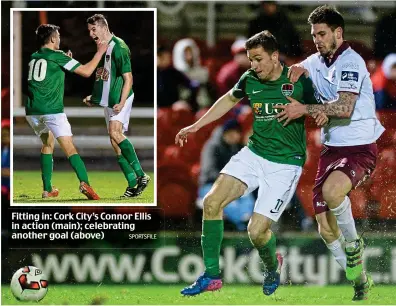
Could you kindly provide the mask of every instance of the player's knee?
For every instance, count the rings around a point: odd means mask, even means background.
[[[54,148],[54,143],[49,142],[47,143],[43,143],[42,146],[42,152],[53,152]]]
[[[327,203],[332,203],[337,201],[345,197],[345,193],[344,195],[342,191],[343,190],[342,185],[341,187],[339,183],[335,183],[334,182],[330,183],[325,183],[322,188],[322,192],[323,198]]]
[[[73,155],[78,153],[77,150],[73,144],[71,144],[73,143],[69,144],[63,148],[65,153],[67,157],[69,157]]]
[[[267,223],[261,224],[256,223],[258,222],[249,222],[248,227],[248,234],[250,239],[254,245],[261,245],[263,240],[267,236],[269,235],[270,228],[270,224],[265,224]]]
[[[117,144],[119,141],[122,137],[122,133],[118,131],[112,130],[109,133],[110,139],[116,142]]]
[[[203,205],[204,215],[208,217],[215,216],[219,214],[221,205],[221,202],[216,194],[212,193],[210,193],[206,195],[203,201]]]

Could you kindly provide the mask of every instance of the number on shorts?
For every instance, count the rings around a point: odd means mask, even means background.
[[[42,81],[45,79],[47,67],[47,61],[44,59],[40,59],[36,61],[35,59],[34,59],[29,62],[29,66],[28,81],[32,80],[32,78],[36,81]]]
[[[271,213],[278,213],[280,210],[284,202],[283,200],[279,199],[277,199],[277,203],[275,207],[275,208],[270,210]]]

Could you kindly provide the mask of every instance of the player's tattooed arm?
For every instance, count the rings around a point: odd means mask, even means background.
[[[339,99],[335,102],[318,105],[306,105],[307,113],[311,116],[318,112],[322,112],[330,117],[347,118],[351,117],[358,97],[356,94],[349,92],[339,92]]]

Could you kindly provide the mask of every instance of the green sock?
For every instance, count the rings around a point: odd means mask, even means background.
[[[51,182],[53,169],[53,155],[51,154],[45,154],[41,153],[40,159],[41,167],[42,178],[44,191],[52,192],[52,184]]]
[[[257,248],[258,250],[259,255],[262,260],[264,264],[265,270],[272,271],[276,270],[278,265],[276,255],[276,239],[274,233],[271,233],[271,237],[269,241],[263,246],[259,248]]]
[[[88,176],[86,168],[84,163],[79,154],[74,154],[69,157],[69,161],[75,172],[80,182],[84,182],[88,184],[89,186]]]
[[[128,186],[132,188],[136,186],[137,182],[136,177],[136,175],[133,169],[126,159],[122,156],[124,155],[118,155],[117,157],[118,163],[125,177],[128,182]]]
[[[202,234],[201,239],[201,243],[203,254],[203,258],[206,270],[204,271],[210,276],[215,277],[220,275],[220,269],[219,265],[221,244],[223,239],[224,228],[224,224],[223,220],[203,220]]]
[[[129,140],[128,139],[124,139],[123,141],[118,144],[118,145],[121,150],[122,154],[131,165],[138,177],[142,177],[145,173],[142,169],[135,151],[133,146]]]

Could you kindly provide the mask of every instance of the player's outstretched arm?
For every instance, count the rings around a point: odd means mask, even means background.
[[[307,108],[306,111],[310,116],[319,111],[321,111],[328,116],[332,117],[343,118],[350,118],[352,115],[358,96],[357,94],[350,92],[339,92],[339,99],[334,102],[321,105],[306,105]]]
[[[78,67],[74,70],[75,73],[79,75],[87,78],[90,77],[95,70],[101,59],[103,55],[106,51],[108,46],[107,42],[100,42],[97,44],[98,48],[97,51],[94,56],[92,60],[86,64]]]
[[[196,122],[192,125],[184,128],[179,131],[175,138],[175,144],[179,144],[182,147],[185,141],[186,143],[188,134],[196,132],[201,128],[210,123],[220,118],[230,110],[237,103],[242,99],[237,98],[233,96],[230,89],[230,91],[217,100],[213,106]]]

